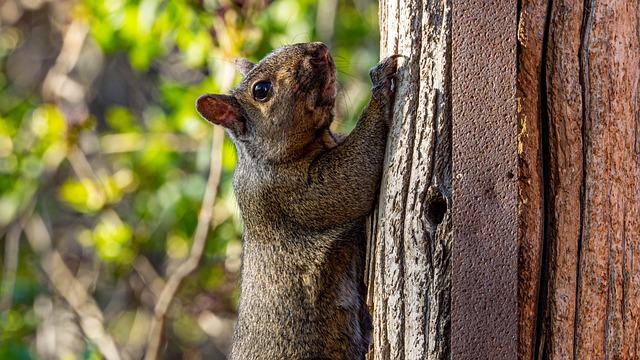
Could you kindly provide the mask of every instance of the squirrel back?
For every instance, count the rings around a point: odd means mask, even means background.
[[[373,208],[381,177],[392,96],[392,82],[396,69],[396,56],[388,58],[371,71],[374,84],[371,101],[363,112],[355,129],[348,137],[336,136],[330,131],[336,94],[335,85],[335,65],[326,46],[320,42],[286,46],[274,51],[257,64],[243,58],[235,62],[244,79],[229,95],[202,95],[197,102],[197,109],[206,120],[225,127],[237,150],[238,162],[234,175],[234,187],[244,223],[243,269],[239,312],[230,359],[363,359],[371,340],[371,318],[365,302],[364,265],[365,254],[364,221]]]

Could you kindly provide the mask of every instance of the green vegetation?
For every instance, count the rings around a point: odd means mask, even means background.
[[[323,41],[331,47],[339,70],[340,90],[336,127],[348,132],[369,95],[368,69],[378,61],[377,5],[369,0],[340,1],[246,0],[81,0],[77,1],[7,0],[0,5],[0,242],[0,359],[36,359],[40,358],[87,359],[101,358],[106,347],[89,332],[103,329],[125,359],[143,357],[155,302],[167,279],[189,255],[210,169],[213,127],[199,117],[194,108],[195,99],[203,93],[227,93],[238,80],[231,61],[241,55],[257,61],[275,47],[294,42]],[[242,230],[230,182],[236,158],[233,147],[227,139],[222,146],[222,172],[201,266],[185,280],[170,307],[164,327],[167,357],[188,359],[203,356],[222,359],[229,342],[236,305]]]

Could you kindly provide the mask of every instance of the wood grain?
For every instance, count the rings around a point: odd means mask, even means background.
[[[399,73],[392,127],[387,150],[386,168],[381,187],[380,202],[370,240],[370,263],[369,296],[374,317],[374,352],[369,354],[369,359],[449,359],[450,297],[451,197],[451,180],[450,65],[450,6],[449,2],[415,1],[391,3],[382,0],[380,4],[381,30],[381,57],[396,53],[406,56]]]

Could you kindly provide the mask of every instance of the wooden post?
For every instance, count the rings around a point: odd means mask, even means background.
[[[519,2],[471,1],[380,1],[381,55],[399,53],[409,58],[400,71],[379,209],[372,223],[369,276],[370,303],[374,314],[374,352],[369,357],[377,359],[640,359],[640,125],[640,3],[587,0],[523,0]]]
[[[453,359],[517,359],[517,182],[516,51],[516,2],[479,1],[454,1],[452,8],[452,34],[453,204],[451,350]]]

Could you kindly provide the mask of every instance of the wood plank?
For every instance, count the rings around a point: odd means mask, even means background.
[[[451,346],[453,359],[517,359],[517,156],[516,75],[516,2],[477,1],[454,1],[452,9],[453,183],[452,310]]]

